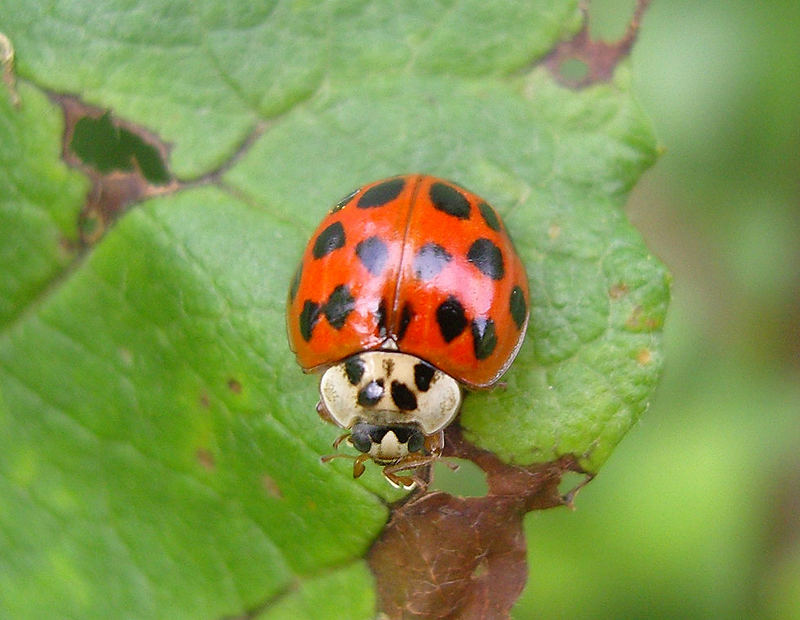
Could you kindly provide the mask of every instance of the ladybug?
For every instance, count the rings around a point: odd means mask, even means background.
[[[528,278],[500,216],[487,202],[454,183],[427,175],[403,175],[371,183],[347,195],[328,212],[308,243],[289,290],[287,314],[288,342],[305,372],[321,371],[319,416],[348,431],[333,444],[336,448],[344,439],[362,454],[355,458],[353,474],[360,477],[369,458],[383,467],[384,476],[394,485],[408,488],[425,483],[413,475],[397,475],[434,461],[444,448],[444,432],[460,410],[463,388],[478,389],[492,387],[512,363],[524,339],[529,315]]]

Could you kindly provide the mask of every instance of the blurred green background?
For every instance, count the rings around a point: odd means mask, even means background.
[[[624,439],[597,479],[579,494],[575,513],[561,509],[527,515],[530,581],[515,610],[514,618],[729,618],[733,617],[800,618],[800,2],[656,0],[647,12],[632,60],[636,93],[652,119],[665,153],[634,190],[627,207],[631,219],[674,274],[673,302],[666,330],[667,366],[657,397],[640,424]],[[591,7],[593,33],[607,39],[619,38],[634,7],[633,0],[596,0]]]

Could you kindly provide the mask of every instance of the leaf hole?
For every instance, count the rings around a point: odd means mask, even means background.
[[[599,18],[608,14],[615,17],[621,14],[621,0],[607,0],[606,5],[610,8],[598,7],[592,2],[593,15],[588,14],[588,3],[582,3],[584,22],[583,26],[572,39],[560,43],[546,59],[545,64],[560,83],[571,88],[584,88],[596,83],[611,81],[618,64],[629,54],[637,35],[642,18],[651,0],[633,0],[633,13],[627,12],[629,17],[623,36],[608,43],[604,38],[595,38],[598,22],[602,24],[599,28],[604,31],[607,27]],[[592,33],[590,34],[590,20],[592,24]]]
[[[559,482],[558,488],[559,492],[567,506],[572,507],[574,499],[578,492],[594,477],[585,473],[569,471],[565,471]]]
[[[432,476],[432,481],[429,487],[429,491],[442,491],[458,497],[485,497],[489,491],[485,472],[473,462],[469,460],[446,457],[436,462],[433,467]],[[458,466],[455,471],[449,465]]]
[[[559,66],[559,74],[562,79],[569,83],[580,83],[588,76],[589,68],[586,62],[577,58],[565,58]]]
[[[106,111],[100,118],[85,116],[76,121],[69,147],[80,159],[85,164],[93,168],[102,174],[107,174],[115,171],[132,172],[138,169],[147,181],[155,185],[163,185],[169,182],[170,177],[164,162],[157,148],[132,131],[117,124],[112,118],[110,112]]]

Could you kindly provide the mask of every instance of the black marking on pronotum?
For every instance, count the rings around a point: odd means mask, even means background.
[[[487,358],[495,349],[497,342],[495,327],[494,322],[489,318],[477,318],[472,321],[471,327],[473,338],[474,352],[477,359],[481,360]]]
[[[466,327],[467,322],[463,305],[454,296],[450,296],[438,306],[436,313],[436,319],[442,336],[445,342],[449,343],[461,334]]]
[[[388,250],[384,242],[378,236],[371,236],[358,243],[355,249],[357,256],[366,269],[373,275],[380,275],[385,265],[388,254]]]
[[[391,386],[391,393],[392,399],[397,407],[401,410],[406,411],[414,411],[417,407],[417,400],[414,394],[404,383],[397,381],[392,381]]]
[[[320,305],[310,300],[306,300],[299,317],[299,327],[301,334],[305,341],[310,341],[314,327],[319,319],[320,309]]]
[[[340,210],[349,203],[352,198],[360,191],[360,188],[354,190],[344,197],[338,202],[336,204],[330,211],[330,213],[334,213]]]
[[[525,321],[527,314],[527,307],[523,291],[520,286],[515,286],[510,293],[509,307],[511,315],[518,329],[521,329]]]
[[[503,256],[501,251],[491,240],[484,238],[478,238],[470,247],[467,254],[468,261],[474,265],[483,274],[495,280],[501,280],[505,275]]]
[[[493,230],[499,232],[501,228],[499,217],[491,206],[484,202],[481,202],[478,207],[481,214],[486,224]]]
[[[357,398],[358,404],[364,407],[374,407],[382,398],[384,391],[384,383],[383,379],[378,379],[370,382],[365,386],[359,390]]]
[[[429,280],[439,274],[444,267],[452,260],[451,254],[442,246],[432,242],[424,244],[417,252],[414,259],[413,270],[416,277],[425,281]]]
[[[338,330],[342,328],[348,316],[353,310],[355,306],[355,301],[346,285],[342,284],[334,289],[324,307],[323,311],[331,326]]]
[[[422,392],[426,392],[429,389],[431,381],[436,370],[430,365],[424,362],[418,362],[414,367],[415,384],[418,390]]]
[[[344,246],[346,240],[344,228],[341,222],[334,222],[327,227],[320,233],[315,241],[312,253],[314,258],[318,259],[322,258],[335,250]]]
[[[429,190],[429,196],[435,208],[443,212],[460,219],[468,219],[470,216],[470,207],[469,202],[463,194],[451,186],[446,184],[437,182],[432,185]]]
[[[405,334],[409,324],[414,315],[413,310],[410,304],[406,303],[403,307],[401,313],[400,322],[398,328],[397,339],[402,340]]]
[[[355,386],[361,381],[365,370],[365,365],[360,356],[354,356],[346,359],[344,366],[345,372],[350,383]]]
[[[402,192],[405,182],[404,178],[396,178],[381,183],[365,191],[356,203],[358,208],[371,208],[380,207],[393,200]]]

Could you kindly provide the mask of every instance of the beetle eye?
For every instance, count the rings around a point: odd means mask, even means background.
[[[369,429],[364,427],[361,425],[356,425],[353,429],[350,438],[352,445],[359,451],[363,453],[368,453],[372,445],[372,441],[369,435]]]
[[[411,434],[408,439],[407,446],[408,452],[419,452],[423,450],[424,444],[424,438],[421,432],[415,429]]]

